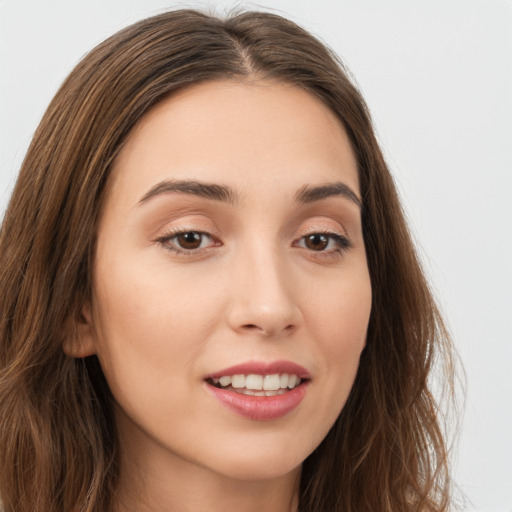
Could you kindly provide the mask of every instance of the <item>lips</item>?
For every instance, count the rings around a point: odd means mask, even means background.
[[[205,380],[208,391],[225,406],[240,415],[253,420],[268,420],[277,419],[289,413],[299,405],[305,396],[310,379],[310,374],[304,367],[288,361],[278,361],[270,363],[251,362],[233,366],[208,375]]]

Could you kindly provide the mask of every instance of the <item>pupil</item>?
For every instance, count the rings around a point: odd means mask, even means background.
[[[322,234],[311,234],[306,239],[306,246],[311,249],[316,250],[323,250],[328,244],[328,237]]]
[[[183,233],[178,236],[178,240],[181,247],[187,249],[194,249],[198,248],[201,244],[201,234],[194,232],[186,232],[188,233]]]

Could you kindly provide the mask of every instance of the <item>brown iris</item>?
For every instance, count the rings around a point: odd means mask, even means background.
[[[184,232],[186,233],[181,233],[176,236],[176,239],[180,247],[184,249],[188,249],[192,250],[200,247],[202,240],[202,234],[197,232]]]
[[[305,244],[307,248],[315,251],[319,251],[324,250],[327,246],[329,242],[329,236],[319,233],[315,233],[317,234],[312,234],[305,237]]]

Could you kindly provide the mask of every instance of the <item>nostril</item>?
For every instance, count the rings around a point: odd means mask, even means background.
[[[250,331],[255,331],[259,332],[263,336],[268,337],[272,336],[280,331],[272,328],[265,328],[256,324],[246,324],[242,326],[242,329]],[[294,324],[289,324],[283,328],[281,332],[290,332],[294,330]]]
[[[267,337],[271,335],[272,331],[271,329],[267,329],[260,326],[256,324],[245,324],[242,328],[248,331],[255,331],[259,333],[263,336]]]

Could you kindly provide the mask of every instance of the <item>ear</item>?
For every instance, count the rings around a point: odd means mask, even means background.
[[[90,304],[86,304],[82,309],[78,319],[74,318],[70,322],[69,328],[67,328],[62,347],[65,354],[71,357],[78,358],[84,358],[96,353],[96,334],[92,317],[91,308]]]

